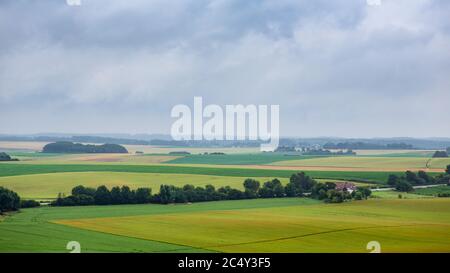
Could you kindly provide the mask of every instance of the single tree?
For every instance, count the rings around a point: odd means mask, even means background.
[[[398,181],[398,179],[399,179],[397,175],[390,174],[392,175],[389,175],[388,179],[387,184],[391,186],[395,186]]]
[[[114,204],[121,204],[125,203],[123,201],[120,187],[116,186],[111,189],[111,203]]]
[[[19,209],[20,207],[20,198],[16,192],[10,190],[3,187],[0,187],[0,213],[8,211],[14,211]]]
[[[74,187],[72,190],[72,195],[88,195],[93,197],[95,195],[96,189],[82,186],[83,185],[81,185]]]
[[[100,205],[106,205],[111,204],[111,194],[107,187],[103,185],[97,188],[94,198],[95,202],[95,204]]]
[[[413,191],[413,186],[408,182],[404,180],[402,180],[398,182],[396,186],[396,190],[402,192],[409,192]]]
[[[136,203],[141,204],[149,203],[151,199],[151,189],[149,188],[138,188],[135,195]]]
[[[414,172],[408,171],[406,171],[405,174],[406,181],[412,184],[418,183],[417,182],[417,176]]]
[[[260,186],[260,182],[256,180],[252,179],[246,179],[243,184],[245,189],[245,193],[248,199],[249,198],[256,198],[258,197],[258,193]]]

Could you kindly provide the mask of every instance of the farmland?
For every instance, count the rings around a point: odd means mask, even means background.
[[[365,252],[365,243],[374,240],[380,240],[384,250],[388,252],[409,251],[450,251],[450,211],[447,200],[435,200],[424,203],[420,200],[406,201],[383,201],[356,202],[337,206],[331,205],[292,206],[279,208],[245,209],[241,210],[185,213],[130,217],[55,221],[58,223],[85,229],[149,240],[160,240],[171,243],[222,252]],[[437,236],[431,240],[428,236],[429,232],[435,232]],[[411,213],[409,206],[420,207]],[[422,216],[419,222],[415,217],[418,212]],[[178,232],[183,225],[183,233]],[[427,208],[422,208],[425,203]]]
[[[295,169],[287,170],[257,169],[243,167],[239,168],[205,167],[187,166],[149,165],[145,166],[139,165],[114,165],[110,164],[106,165],[58,164],[19,164],[10,163],[6,164],[0,164],[0,177],[7,176],[69,172],[122,172],[145,173],[160,173],[183,174],[196,174],[239,177],[288,177],[297,171]],[[306,173],[316,178],[350,180],[357,180],[363,182],[384,183],[391,172],[374,172],[363,171],[359,172],[351,171],[306,171]],[[396,172],[400,175],[402,173]]]
[[[158,192],[160,184],[166,184],[178,186],[189,184],[196,186],[203,186],[211,184],[217,187],[226,186],[241,189],[243,181],[248,177],[231,177],[207,175],[183,174],[142,173],[122,172],[65,172],[61,173],[52,173],[29,175],[4,177],[0,177],[0,186],[6,187],[17,192],[24,198],[41,199],[55,199],[59,193],[69,195],[72,188],[78,185],[82,185],[96,188],[101,185],[105,185],[109,187],[126,185],[133,189],[140,187],[149,187],[153,189],[153,192]],[[267,177],[259,177],[258,179],[262,182],[272,179]],[[287,182],[287,178],[283,178],[281,182]]]
[[[25,209],[21,212],[5,218],[0,225],[0,252],[68,252],[65,248],[68,241],[80,241],[83,251],[92,252],[210,252],[205,250],[157,241],[151,241],[135,238],[85,230],[52,223],[52,221],[67,219],[132,216],[145,215],[151,215],[200,211],[227,210],[250,208],[278,207],[316,203],[312,200],[286,199],[276,200],[256,200],[228,201],[208,203],[199,203],[187,205],[129,205],[107,206],[71,207],[44,207],[32,209]]]
[[[168,205],[151,204],[74,207],[44,207],[21,210],[8,216],[0,216],[0,252],[67,252],[65,246],[68,241],[80,241],[83,252],[367,252],[365,247],[368,241],[380,241],[383,252],[450,252],[450,199],[433,197],[439,192],[447,192],[447,187],[431,189],[420,189],[413,193],[400,193],[392,191],[376,191],[369,200],[330,204],[308,198],[259,199]],[[133,189],[149,186],[156,194],[161,184],[180,186],[187,184],[198,186],[213,185],[217,187],[228,186],[243,190],[242,182],[247,178],[254,178],[262,183],[273,178],[279,178],[284,185],[293,173],[302,171],[321,182],[353,181],[357,186],[384,187],[390,174],[402,175],[405,170],[425,170],[434,175],[442,172],[450,161],[446,159],[430,159],[431,151],[362,151],[355,156],[301,156],[297,154],[259,153],[249,148],[205,148],[155,147],[127,145],[130,154],[44,154],[38,152],[40,143],[21,143],[14,147],[14,142],[0,143],[0,147],[7,147],[10,155],[21,161],[0,163],[0,186],[14,190],[25,199],[51,200],[61,193],[68,195],[74,186],[81,185],[92,187],[103,185],[109,187],[126,185]],[[190,155],[173,155],[171,151],[190,151]],[[145,154],[134,154],[141,150]]]
[[[281,161],[273,163],[273,165],[285,166],[322,167],[360,168],[369,169],[387,170],[390,169],[408,169],[412,170],[429,168],[434,169],[443,169],[450,163],[450,159],[446,158],[436,158],[431,160],[426,157],[395,157],[379,156],[377,157],[325,157],[301,160],[297,160]]]
[[[415,192],[417,194],[428,196],[436,196],[439,194],[450,194],[450,186],[444,186],[446,185],[442,186],[430,188],[417,189]]]
[[[242,154],[220,155],[207,154],[199,155],[190,155],[171,160],[166,163],[181,164],[197,164],[230,165],[243,165],[266,164],[280,161],[289,160],[302,160],[306,159],[315,158],[314,156],[287,155],[279,153],[257,153],[253,154]]]
[[[269,199],[213,202],[187,205],[133,205],[27,209],[20,213],[4,220],[0,225],[0,250],[8,251],[66,252],[65,245],[68,241],[75,240],[80,242],[84,252],[113,252],[117,251],[136,252],[317,252],[368,252],[365,248],[367,242],[375,240],[380,242],[383,252],[450,252],[450,199],[413,199],[401,200],[379,199],[331,205],[320,203],[311,199],[295,198],[284,199]]]
[[[376,269],[407,271],[408,266],[434,272],[433,266],[448,267],[445,257],[450,255],[450,20],[450,0],[268,1],[208,0],[204,1],[0,0],[0,253],[3,271],[8,271],[4,265],[51,269],[46,256],[78,271],[94,270],[92,264],[107,272],[109,265],[117,271],[131,271],[139,265],[141,271],[196,272],[279,272],[315,270],[327,271]],[[53,255],[36,255],[31,253],[135,253],[130,255]],[[367,254],[378,253],[444,253],[440,255],[390,255]],[[303,255],[299,253],[364,253],[369,255]],[[395,265],[383,266],[384,258]],[[94,259],[89,265],[80,259]]]

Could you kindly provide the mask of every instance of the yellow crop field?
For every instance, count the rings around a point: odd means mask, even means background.
[[[19,149],[37,151],[41,151],[44,146],[50,142],[25,141],[0,141],[0,150]]]
[[[397,200],[381,199],[333,205],[323,204],[269,208],[196,212],[153,215],[67,220],[58,220],[54,222],[73,227],[112,234],[157,241],[223,252],[368,252],[366,246],[369,241],[376,241],[380,243],[382,252],[450,252],[450,199],[425,199]]]
[[[407,170],[426,169],[428,164],[428,168],[435,169],[443,169],[450,164],[450,158],[441,158],[431,159],[424,157],[324,157],[320,158],[297,160],[281,161],[273,163],[270,165],[281,166],[317,167],[321,167],[328,168],[332,167],[339,168],[354,168],[386,170],[394,170],[402,169]]]
[[[56,198],[59,192],[69,195],[72,188],[78,185],[83,185],[89,187],[97,187],[101,185],[105,185],[109,187],[127,185],[132,188],[144,187],[148,187],[152,188],[153,192],[158,192],[161,184],[166,184],[178,186],[182,186],[186,184],[191,184],[197,186],[204,186],[210,183],[216,187],[229,186],[236,188],[243,188],[242,184],[246,177],[234,177],[220,176],[181,174],[138,173],[118,172],[77,172],[69,173],[53,173],[4,177],[0,177],[0,185],[15,191],[25,198],[35,198],[39,199],[52,198]],[[257,178],[261,183],[270,179],[268,178]],[[281,179],[282,182],[287,182],[287,179]]]

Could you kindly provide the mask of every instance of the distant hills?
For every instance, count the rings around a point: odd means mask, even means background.
[[[374,150],[381,150],[385,149],[390,150],[402,150],[415,149],[413,145],[409,144],[401,143],[394,143],[380,144],[376,143],[358,142],[348,142],[332,143],[330,142],[323,145],[324,150],[325,149],[350,149],[355,150],[359,149]]]
[[[221,141],[175,141],[171,139],[170,135],[158,134],[138,134],[134,135],[128,134],[97,134],[93,135],[69,134],[61,134],[49,133],[47,134],[19,135],[0,135],[0,141],[28,141],[59,142],[64,141],[68,142],[108,144],[135,145],[152,145],[163,146],[186,147],[259,147],[262,141],[231,141],[227,140]],[[310,147],[331,149],[335,148],[340,149],[428,149],[432,150],[441,149],[445,149],[450,146],[450,138],[410,138],[406,137],[390,138],[344,138],[328,137],[306,138],[281,138],[279,145],[282,146],[305,147]]]

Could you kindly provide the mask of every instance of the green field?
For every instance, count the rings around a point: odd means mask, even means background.
[[[430,158],[433,156],[434,152],[432,151],[409,151],[407,152],[395,152],[382,154],[374,155],[365,155],[363,156],[372,157],[416,157],[423,157]]]
[[[400,199],[399,196],[400,195],[401,195],[401,199],[419,199],[432,198],[429,196],[416,194],[415,192],[410,193],[393,191],[375,191],[372,193],[372,197],[374,198],[389,199]]]
[[[46,154],[34,152],[11,152],[12,156],[21,160],[20,164],[35,164],[50,165],[61,164],[70,165],[77,164],[86,165],[90,164],[97,165],[145,165],[143,166],[168,164],[197,167],[225,167],[228,165],[233,165],[230,167],[244,167],[248,165],[252,168],[257,165],[269,165],[275,168],[279,166],[314,170],[333,171],[401,171],[423,169],[430,169],[430,171],[438,171],[443,169],[450,164],[450,158],[430,158],[430,151],[414,151],[391,153],[381,153],[383,151],[376,151],[381,154],[367,154],[355,156],[304,156],[293,153],[238,153],[236,149],[233,153],[220,155],[208,154],[172,155],[161,153],[148,153],[143,155],[127,154]]]
[[[449,194],[450,194],[450,186],[441,186],[437,187],[433,187],[429,188],[417,189],[415,191],[416,194],[430,196],[436,196],[439,194],[444,194],[442,193]]]
[[[57,153],[51,153],[33,152],[25,152],[11,151],[13,152],[8,152],[9,155],[14,158],[20,158],[18,159],[29,158],[39,158],[48,157],[61,156],[61,154]]]
[[[70,207],[45,207],[29,209],[24,209],[20,212],[7,217],[0,216],[0,252],[68,252],[65,247],[69,241],[77,241],[81,243],[83,252],[211,252],[207,250],[158,241],[153,241],[86,230],[50,223],[54,221],[64,219],[94,218],[101,217],[115,217],[149,215],[203,211],[244,209],[245,208],[269,208],[286,206],[314,204],[318,201],[307,199],[287,199],[267,200],[262,199],[258,200],[227,201],[204,203],[199,203],[187,205],[128,205],[106,206]]]
[[[304,198],[286,198],[215,202],[186,205],[141,205],[27,209],[22,212],[6,218],[0,225],[0,250],[6,252],[67,252],[64,247],[68,241],[79,241],[84,252],[113,252],[117,251],[134,252],[207,252],[211,251],[228,252],[367,252],[366,245],[369,241],[379,241],[383,252],[450,252],[450,199],[444,198],[393,200],[378,199],[340,204],[326,204]]]
[[[68,252],[65,247],[68,241],[79,241],[84,252],[368,252],[365,245],[371,241],[379,241],[383,252],[450,252],[450,198],[436,198],[432,196],[440,192],[448,192],[448,186],[417,190],[413,193],[401,193],[402,199],[398,198],[399,193],[392,191],[375,191],[369,200],[330,204],[307,198],[262,199],[170,205],[134,205],[67,207],[44,207],[22,210],[9,216],[0,216],[0,252]],[[158,147],[131,147],[151,154],[140,155],[128,154],[49,154],[18,152],[11,153],[22,161],[0,163],[0,186],[16,191],[24,199],[50,200],[62,193],[68,195],[73,187],[79,185],[94,187],[105,185],[109,187],[127,185],[132,188],[151,187],[156,194],[161,184],[181,186],[186,184],[224,186],[242,189],[242,183],[247,178],[255,178],[262,183],[273,178],[278,178],[285,184],[297,167],[319,181],[354,181],[359,185],[379,187],[385,184],[390,174],[403,175],[405,169],[422,169],[427,166],[432,171],[439,171],[450,163],[449,159],[429,159],[426,151],[412,151],[375,155],[320,157],[306,157],[273,153],[258,153],[236,149],[225,155],[212,155],[194,154],[186,156],[176,156],[157,153]]]
[[[450,164],[450,158],[437,158],[430,160],[426,157],[366,157],[326,157],[309,159],[299,160],[277,161],[271,165],[286,166],[322,167],[352,168],[377,169],[396,169],[394,168],[403,169],[412,169],[429,168],[436,168],[443,169]]]
[[[317,158],[313,156],[287,155],[280,153],[255,153],[253,154],[239,154],[213,155],[209,154],[195,155],[188,155],[183,157],[168,161],[167,163],[179,164],[200,164],[223,165],[250,165],[267,164],[279,161],[292,160],[299,160]]]
[[[157,193],[161,184],[181,186],[187,184],[191,184],[195,186],[204,186],[208,184],[214,185],[217,188],[223,186],[230,186],[234,188],[243,189],[243,181],[248,177],[236,177],[186,174],[170,174],[148,173],[112,172],[69,172],[67,173],[50,173],[42,174],[0,177],[0,185],[15,191],[23,198],[28,199],[52,199],[57,197],[58,193],[64,193],[66,196],[70,194],[72,188],[78,185],[82,185],[96,188],[101,185],[105,185],[109,188],[126,185],[133,189],[140,187],[152,187],[153,193]],[[262,183],[274,178],[258,177],[258,180]],[[288,178],[282,178],[281,181],[287,183]]]
[[[197,174],[221,176],[254,177],[277,177],[281,178],[290,176],[297,171],[293,170],[252,169],[245,168],[199,167],[156,165],[105,165],[95,164],[91,165],[75,164],[31,164],[9,163],[0,163],[0,177],[22,175],[51,173],[74,172],[120,172],[143,173]],[[388,176],[393,173],[401,176],[402,172],[390,172],[362,171],[358,172],[354,171],[304,171],[309,175],[315,178],[346,180],[353,180],[363,182],[370,182],[384,184],[387,180]]]

